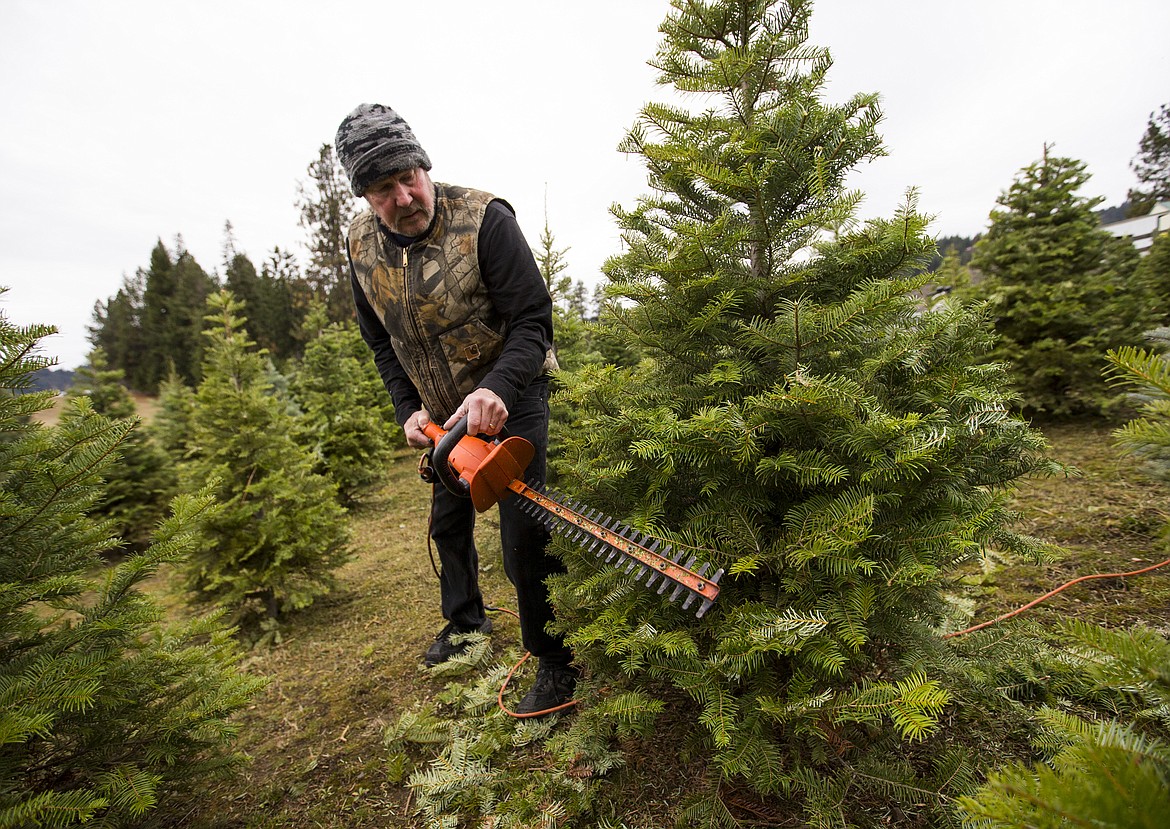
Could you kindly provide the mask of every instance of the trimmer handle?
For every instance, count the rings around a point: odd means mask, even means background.
[[[467,434],[467,418],[466,414],[448,431],[429,421],[423,428],[423,432],[435,443],[431,457],[431,464],[438,481],[449,491],[459,496],[471,498],[476,511],[484,512],[507,494],[512,481],[519,479],[535,454],[532,444],[524,438],[510,437],[496,444]]]
[[[433,441],[434,445],[431,455],[431,464],[438,480],[449,492],[462,497],[470,497],[470,484],[455,474],[450,464],[450,455],[462,439],[467,436],[468,416],[464,415],[448,432],[433,422],[428,422],[423,428],[423,432]]]

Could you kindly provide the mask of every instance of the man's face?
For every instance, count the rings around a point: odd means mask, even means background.
[[[393,232],[406,236],[418,236],[426,230],[434,216],[434,188],[427,172],[419,166],[395,173],[378,181],[365,190],[363,196],[384,225]]]

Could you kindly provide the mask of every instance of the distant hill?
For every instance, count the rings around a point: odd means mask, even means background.
[[[1128,218],[1128,212],[1131,206],[1129,200],[1117,206],[1104,208],[1095,212],[1099,219],[1102,225],[1113,223]]]
[[[66,391],[72,386],[75,372],[71,370],[46,368],[32,373],[32,389],[36,391],[51,390]]]

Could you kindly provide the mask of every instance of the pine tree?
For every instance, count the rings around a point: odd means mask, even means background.
[[[575,307],[572,278],[564,273],[568,267],[566,256],[568,248],[558,249],[546,216],[546,222],[541,234],[538,247],[533,251],[537,264],[553,302],[554,347],[561,369],[569,369],[590,358],[587,353],[586,328],[582,311]]]
[[[350,286],[346,239],[349,224],[355,214],[355,208],[347,177],[330,144],[322,144],[318,157],[307,169],[311,184],[299,184],[297,204],[301,216],[300,225],[308,231],[309,262],[305,275],[315,297],[326,303],[332,321],[353,319],[354,313]]]
[[[171,459],[139,422],[133,400],[123,384],[124,371],[109,368],[103,351],[98,347],[90,353],[88,365],[78,370],[74,385],[70,392],[72,397],[84,396],[95,413],[114,420],[131,419],[136,425],[120,445],[120,463],[112,465],[106,474],[104,494],[92,511],[92,515],[110,518],[114,523],[114,530],[132,550],[141,550],[148,546],[158,525],[166,515],[169,503],[176,493],[177,481],[174,466]]]
[[[142,296],[145,289],[145,272],[139,269],[133,278],[127,276],[117,293],[107,301],[95,303],[93,323],[88,328],[89,340],[94,347],[102,349],[112,367],[123,371],[127,381],[133,388],[143,373],[144,348],[141,317],[142,309]]]
[[[276,360],[282,362],[300,355],[304,346],[301,340],[303,321],[312,305],[312,291],[302,277],[295,256],[276,247],[261,268],[261,298],[257,311],[262,317],[257,329],[263,333],[257,344],[269,351]]]
[[[1146,130],[1140,140],[1138,155],[1131,161],[1131,166],[1141,186],[1129,190],[1130,216],[1146,215],[1157,201],[1170,199],[1170,104],[1164,104],[1157,113],[1151,113]]]
[[[222,265],[224,269],[223,287],[242,303],[248,334],[255,341],[261,340],[258,328],[259,309],[261,301],[260,277],[254,265],[246,255],[238,251],[231,222],[225,223]]]
[[[141,319],[144,354],[141,369],[137,376],[129,378],[136,390],[153,393],[162,379],[166,359],[173,362],[176,370],[188,382],[195,382],[196,375],[188,327],[185,323],[189,315],[180,309],[181,293],[175,261],[160,239],[151,253],[149,268],[145,271],[145,286]]]
[[[224,290],[208,298],[208,347],[194,409],[189,459],[181,468],[181,479],[189,489],[204,481],[219,480],[215,492],[224,506],[207,525],[203,546],[192,559],[191,585],[205,596],[249,616],[258,612],[274,620],[283,612],[306,607],[333,587],[333,570],[349,558],[344,513],[336,500],[336,486],[313,470],[314,459],[293,437],[297,429],[286,402],[270,394],[266,360],[244,333],[239,304]]]
[[[393,406],[358,330],[353,323],[329,323],[324,305],[318,305],[306,321],[306,328],[315,331],[290,382],[291,392],[304,415],[300,420],[299,438],[320,460],[317,470],[335,482],[343,505],[352,505],[365,493],[384,480],[384,472],[396,448],[405,445],[401,430],[395,421]]]
[[[1138,256],[1132,244],[1101,229],[1092,210],[1102,199],[1082,197],[1077,192],[1089,179],[1083,162],[1048,155],[1047,148],[1043,159],[1023,169],[1011,187],[998,199],[1002,209],[992,211],[989,232],[977,243],[970,267],[982,277],[968,295],[988,302],[999,339],[991,359],[1010,363],[1013,384],[1028,415],[1061,418],[1107,414],[1115,403],[1102,379],[1103,355],[1108,349],[1140,343],[1141,333],[1156,324],[1151,300],[1133,279]]]
[[[850,805],[880,798],[925,822],[944,822],[943,794],[923,805],[922,789],[948,786],[941,752],[912,756],[904,743],[930,737],[948,697],[943,678],[926,670],[941,648],[931,629],[943,617],[945,578],[992,547],[1030,554],[1036,547],[1011,531],[1006,489],[1022,474],[1050,470],[1041,436],[1012,416],[1001,370],[977,364],[990,344],[986,320],[962,305],[920,315],[914,298],[934,249],[912,196],[894,218],[857,225],[851,218],[860,196],[843,188],[854,166],[881,153],[877,96],[865,93],[831,105],[822,96],[831,57],[807,41],[810,3],[754,0],[675,0],[655,61],[661,80],[706,109],[650,103],[620,149],[645,157],[653,191],[632,209],[614,208],[628,251],[609,260],[605,330],[645,355],[636,367],[587,367],[567,378],[564,396],[579,409],[578,427],[562,434],[565,481],[590,506],[627,519],[637,531],[666,537],[727,572],[717,604],[700,621],[575,547],[561,545],[569,573],[552,581],[560,625],[606,695],[575,722],[575,733],[644,734],[665,703],[696,718],[696,738],[709,759],[710,786],[685,819],[711,825],[727,816],[722,782],[799,799],[811,824],[838,825]]]
[[[1135,270],[1133,281],[1137,289],[1141,291],[1149,298],[1151,315],[1159,326],[1170,326],[1170,232],[1163,232],[1155,236],[1149,249],[1139,262]]]
[[[193,448],[194,432],[195,393],[191,387],[186,385],[171,366],[166,377],[160,386],[158,401],[158,409],[154,422],[148,429],[174,462],[182,461],[188,458]]]
[[[1064,699],[1062,709],[1046,708],[1039,713],[1046,726],[1040,740],[1047,761],[1030,767],[1016,761],[996,770],[979,790],[959,802],[968,827],[988,829],[1092,827],[1099,829],[1156,829],[1164,825],[1170,796],[1170,644],[1162,634],[1146,628],[1114,632],[1075,620],[1062,626],[1060,633],[1064,648],[1059,661],[1072,664],[1086,677],[1081,697],[1113,710],[1093,722],[1069,713],[1070,702]],[[1110,718],[1121,712],[1128,721]]]
[[[176,501],[174,516],[162,525],[151,548],[105,568],[101,556],[118,546],[110,522],[93,521],[87,513],[103,496],[102,480],[134,427],[130,420],[112,420],[94,413],[88,399],[77,398],[57,428],[29,422],[28,416],[49,406],[49,393],[26,393],[31,373],[50,362],[35,355],[37,340],[54,330],[43,326],[16,328],[0,315],[0,512],[0,759],[0,827],[135,826],[174,791],[206,783],[208,775],[228,770],[242,759],[228,750],[235,728],[228,719],[250,701],[263,683],[237,673],[238,651],[231,636],[211,616],[177,627],[162,626],[162,610],[142,591],[142,581],[192,548],[194,526],[212,505],[206,493]]]
[[[1143,461],[1151,474],[1170,484],[1170,327],[1162,327],[1149,332],[1148,338],[1155,348],[1124,347],[1110,352],[1106,355],[1110,365],[1108,375],[1112,383],[1132,389],[1139,416],[1115,431],[1114,435],[1123,451]],[[1170,525],[1166,537],[1170,541]]]

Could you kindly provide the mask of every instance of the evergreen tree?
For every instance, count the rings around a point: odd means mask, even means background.
[[[344,512],[336,501],[336,485],[313,471],[314,459],[293,437],[297,429],[286,402],[270,394],[266,360],[244,333],[239,303],[223,290],[208,298],[209,344],[196,397],[188,461],[181,468],[181,479],[189,489],[204,481],[217,480],[216,494],[224,506],[207,525],[202,547],[192,558],[191,585],[203,594],[247,615],[256,612],[255,601],[270,620],[286,611],[304,608],[333,586],[332,571],[348,558]]]
[[[92,345],[103,350],[111,366],[124,372],[127,382],[134,386],[142,387],[138,382],[143,372],[144,348],[141,316],[143,293],[145,289],[145,274],[140,268],[133,278],[125,276],[118,292],[106,302],[95,302],[93,322],[87,331]]]
[[[1109,349],[1140,342],[1142,332],[1156,323],[1151,300],[1133,279],[1138,256],[1132,244],[1101,229],[1092,211],[1101,199],[1082,197],[1077,192],[1089,178],[1082,161],[1048,155],[1047,148],[1043,159],[1023,169],[1011,187],[998,198],[1002,209],[992,211],[989,232],[977,243],[970,267],[983,277],[968,295],[988,302],[999,340],[991,357],[1010,364],[1012,380],[1027,414],[1058,418],[1108,413],[1114,403],[1102,378],[1103,354]]]
[[[262,341],[259,328],[261,297],[260,277],[254,265],[246,255],[238,251],[231,221],[226,221],[224,229],[223,257],[222,262],[224,270],[223,287],[242,303],[248,335],[255,341]]]
[[[50,362],[35,356],[36,341],[54,330],[43,326],[16,328],[0,315],[0,504],[0,718],[0,828],[137,825],[173,791],[204,784],[208,775],[228,770],[241,759],[227,750],[235,729],[228,719],[250,701],[263,682],[237,673],[238,651],[231,636],[211,617],[177,627],[162,627],[162,610],[140,589],[144,580],[191,549],[193,527],[211,505],[207,493],[176,501],[174,517],[162,524],[153,546],[113,567],[103,568],[101,555],[117,547],[111,523],[92,520],[87,513],[102,497],[102,481],[134,427],[130,420],[111,420],[94,413],[88,399],[77,398],[57,428],[30,423],[27,416],[49,406],[50,393],[26,393],[30,373]]]
[[[301,216],[300,225],[308,231],[309,262],[305,275],[315,297],[326,303],[331,319],[337,321],[352,319],[354,315],[349,277],[347,250],[347,230],[356,210],[347,177],[330,144],[322,144],[317,159],[308,166],[310,184],[299,184],[297,204]]]
[[[1135,270],[1133,282],[1135,287],[1146,295],[1151,303],[1151,315],[1159,326],[1170,325],[1170,232],[1163,232],[1156,235],[1149,249],[1141,258]]]
[[[1146,215],[1157,201],[1170,200],[1170,104],[1164,104],[1157,113],[1151,113],[1146,129],[1139,143],[1139,152],[1130,164],[1141,186],[1129,190],[1130,216]]]
[[[235,253],[225,264],[225,274],[224,287],[241,302],[247,321],[247,330],[250,337],[258,341],[263,336],[258,323],[261,300],[260,276],[249,258],[245,254]]]
[[[1155,348],[1125,347],[1108,352],[1110,381],[1115,384],[1129,387],[1134,390],[1139,416],[1113,433],[1123,450],[1144,461],[1153,475],[1170,484],[1170,327],[1162,327],[1149,332],[1148,338]],[[1166,537],[1170,541],[1170,529]]]
[[[645,355],[635,367],[586,367],[567,378],[564,396],[580,410],[579,427],[561,435],[566,485],[594,508],[627,518],[635,530],[665,537],[727,572],[717,604],[700,621],[571,545],[560,545],[569,573],[552,581],[559,623],[592,676],[580,692],[607,688],[573,723],[578,737],[645,734],[668,701],[676,715],[694,716],[696,744],[708,757],[709,784],[682,817],[688,825],[733,825],[722,794],[739,785],[801,801],[810,825],[866,822],[867,801],[898,809],[907,825],[946,823],[945,798],[961,785],[953,751],[910,752],[907,742],[931,738],[948,696],[943,672],[929,673],[942,648],[931,628],[943,618],[945,578],[993,546],[1019,553],[1036,552],[1033,543],[1011,532],[1006,489],[1019,475],[1050,470],[1041,436],[1012,416],[1001,370],[977,364],[990,342],[985,320],[962,305],[920,315],[912,297],[935,250],[912,198],[892,219],[857,225],[851,219],[860,196],[843,188],[854,166],[881,153],[877,97],[866,93],[829,105],[822,92],[831,61],[825,50],[807,44],[810,3],[754,0],[675,0],[654,65],[661,79],[707,109],[649,103],[621,148],[645,157],[652,189],[633,209],[614,208],[628,251],[609,260],[605,330]]]
[[[186,385],[171,366],[166,378],[160,386],[158,401],[159,407],[154,421],[149,430],[173,461],[181,461],[186,459],[192,450],[194,438],[195,393],[191,387]]]
[[[1037,746],[1046,754],[1045,762],[1030,766],[1014,761],[993,772],[981,789],[959,802],[968,827],[986,829],[1093,827],[1097,829],[1156,829],[1164,825],[1170,798],[1170,647],[1164,636],[1149,628],[1114,632],[1076,621],[1062,625],[1060,662],[1071,663],[1086,677],[1078,704],[1090,700],[1109,712],[1093,721],[1070,713],[1070,699],[1060,707],[1040,710],[1045,727]],[[1110,717],[1118,713],[1126,715],[1127,722]]]
[[[393,406],[358,329],[351,323],[329,323],[324,306],[318,305],[306,321],[306,328],[315,332],[307,342],[304,355],[291,379],[291,393],[303,413],[299,426],[299,438],[319,459],[317,471],[330,477],[336,484],[343,505],[352,505],[365,492],[384,481],[384,471],[397,448],[406,444],[394,416]]]
[[[924,287],[923,292],[924,307],[932,309],[949,300],[956,291],[963,291],[969,288],[971,281],[969,269],[961,263],[961,254],[954,248],[947,248],[939,266],[933,270],[930,280]]]
[[[132,550],[141,550],[148,546],[158,525],[166,516],[169,503],[176,492],[177,482],[174,466],[169,456],[140,425],[133,400],[123,385],[124,371],[108,368],[103,350],[97,348],[91,352],[88,365],[78,371],[70,393],[72,397],[84,396],[95,413],[114,420],[131,419],[136,425],[119,446],[120,462],[111,466],[106,474],[104,493],[91,512],[96,516],[109,517],[113,522],[114,530]]]
[[[954,236],[939,237],[936,241],[938,253],[933,257],[928,270],[935,272],[942,264],[946,256],[950,253],[954,253],[957,257],[960,264],[965,265],[969,263],[973,250],[974,243],[978,241],[979,236],[974,237]]]
[[[202,345],[200,333],[203,303],[215,284],[182,246],[180,237],[174,257],[160,240],[152,252],[149,269],[139,270],[134,280],[127,279],[118,294],[106,305],[99,303],[95,308],[95,321],[91,329],[91,342],[105,350],[111,367],[125,371],[127,384],[134,390],[154,393],[171,363],[187,382],[195,382]]]
[[[261,269],[261,298],[257,311],[262,318],[257,330],[263,333],[257,344],[269,351],[275,359],[282,362],[299,355],[304,347],[300,337],[303,332],[303,322],[312,304],[312,291],[301,276],[299,267],[293,254],[276,247]]]
[[[540,237],[539,246],[533,251],[537,264],[553,302],[554,349],[561,369],[570,369],[588,358],[585,325],[583,310],[575,307],[572,278],[563,272],[569,267],[566,258],[568,248],[558,249],[547,219]]]

